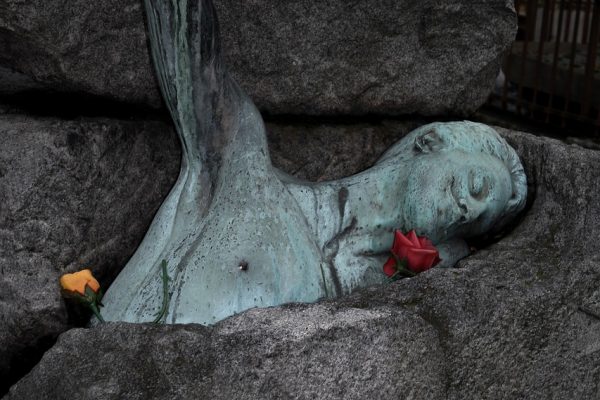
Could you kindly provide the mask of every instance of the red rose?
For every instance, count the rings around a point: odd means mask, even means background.
[[[395,275],[404,265],[397,265],[402,262],[410,271],[416,273],[426,271],[440,262],[439,253],[430,240],[424,237],[418,237],[413,229],[405,236],[400,231],[396,230],[394,234],[394,241],[391,251],[392,255],[383,266],[384,272],[389,278]]]

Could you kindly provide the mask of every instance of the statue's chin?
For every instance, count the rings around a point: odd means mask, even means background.
[[[435,200],[428,203],[420,202],[420,196],[411,196],[406,198],[402,209],[404,222],[403,231],[406,232],[414,229],[419,236],[425,236],[435,243],[443,241],[448,237],[448,229],[441,229],[441,220],[435,211],[437,207]]]

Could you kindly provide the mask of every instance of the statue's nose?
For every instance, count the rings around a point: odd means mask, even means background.
[[[461,211],[461,221],[464,222],[472,221],[478,218],[485,210],[485,203],[474,199],[469,199],[461,198],[458,200],[458,204]]]

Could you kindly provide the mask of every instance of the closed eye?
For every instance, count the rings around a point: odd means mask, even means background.
[[[470,183],[469,184],[469,190],[472,197],[480,201],[484,200],[488,196],[490,188],[489,178],[486,176],[482,176],[471,173],[469,179]]]

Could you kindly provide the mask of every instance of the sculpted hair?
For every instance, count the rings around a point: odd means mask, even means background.
[[[401,161],[407,161],[420,154],[458,150],[467,153],[474,153],[479,152],[491,155],[501,160],[506,166],[511,175],[512,187],[512,195],[507,205],[505,215],[496,224],[494,231],[499,230],[523,209],[526,203],[527,189],[527,180],[523,166],[515,150],[492,128],[486,125],[469,121],[462,122],[434,123],[423,126],[413,131],[386,152],[376,164]]]

